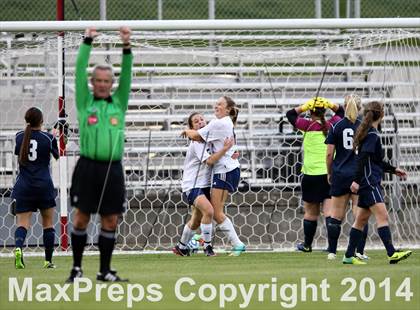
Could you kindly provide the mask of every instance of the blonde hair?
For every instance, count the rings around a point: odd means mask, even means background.
[[[361,108],[361,99],[358,95],[354,94],[351,94],[346,96],[344,101],[345,109],[345,117],[349,119],[353,124],[355,123],[358,115]]]

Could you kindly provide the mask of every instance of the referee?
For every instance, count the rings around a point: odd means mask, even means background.
[[[76,165],[72,178],[72,184],[70,192],[71,204],[75,208],[71,238],[73,257],[73,267],[66,282],[74,282],[74,279],[83,276],[81,265],[84,248],[87,240],[87,228],[91,214],[99,213],[101,218],[101,227],[98,242],[100,254],[100,268],[96,280],[110,282],[123,281],[110,266],[111,259],[114,246],[118,218],[125,210],[125,193],[124,174],[121,160],[123,155],[124,143],[125,113],[127,109],[131,80],[132,56],[130,44],[131,30],[126,27],[121,27],[120,32],[123,49],[121,71],[118,88],[111,96],[111,89],[114,81],[112,67],[100,65],[94,68],[91,79],[93,94],[89,90],[88,85],[87,68],[93,40],[98,34],[94,28],[88,28],[85,33],[85,38],[79,49],[76,65],[76,105],[79,125],[80,141],[80,157]]]

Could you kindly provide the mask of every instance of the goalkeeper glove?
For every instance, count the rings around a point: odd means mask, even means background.
[[[328,99],[320,97],[318,97],[319,102],[321,103],[323,108],[328,109],[326,108],[330,109],[333,109],[335,106],[335,104],[328,100]],[[318,107],[317,104],[316,107]]]
[[[312,99],[310,99],[301,106],[301,110],[304,112],[308,111],[309,110],[313,110],[314,108],[314,100]]]

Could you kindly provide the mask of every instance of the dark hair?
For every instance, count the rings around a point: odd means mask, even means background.
[[[32,128],[41,126],[43,122],[43,115],[40,109],[35,107],[31,107],[26,111],[25,115],[26,127],[24,131],[24,135],[19,154],[19,163],[24,166],[28,161],[29,144],[31,136]]]
[[[239,110],[236,105],[236,104],[232,98],[228,96],[222,96],[225,100],[227,104],[226,106],[229,110],[229,115],[232,120],[233,124],[236,125],[237,117],[238,119]]]
[[[320,118],[322,131],[324,136],[326,137],[328,133],[329,127],[329,126],[325,119],[325,115],[326,109],[324,108],[315,108],[315,110],[311,110],[311,114]]]
[[[193,129],[193,117],[202,113],[197,112],[194,112],[188,117],[188,121],[187,119],[189,129]]]
[[[361,144],[361,143],[365,138],[373,122],[376,121],[382,117],[384,112],[383,108],[383,104],[377,101],[373,101],[368,103],[367,103],[363,111],[363,119],[359,127],[358,127],[354,136],[353,149],[357,149]]]

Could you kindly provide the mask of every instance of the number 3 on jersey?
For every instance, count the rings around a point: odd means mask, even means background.
[[[343,130],[343,146],[345,149],[352,150],[353,148],[353,138],[354,132],[352,128],[347,128]]]
[[[28,159],[31,161],[35,161],[37,158],[37,142],[38,141],[31,139],[29,145],[29,150]]]

